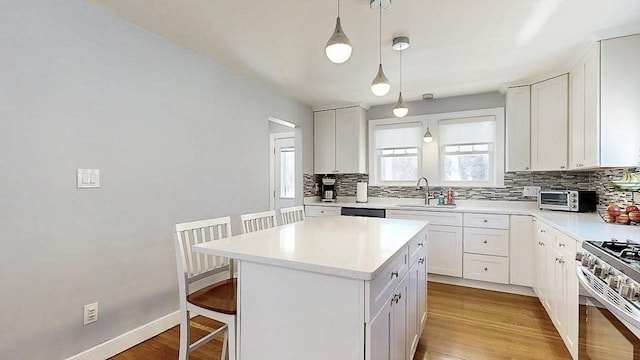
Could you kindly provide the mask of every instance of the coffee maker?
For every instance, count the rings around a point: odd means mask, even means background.
[[[322,178],[321,195],[321,201],[326,202],[334,202],[336,201],[335,178],[331,178],[326,176]]]

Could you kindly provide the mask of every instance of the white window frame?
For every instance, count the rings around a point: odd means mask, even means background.
[[[444,158],[446,154],[464,155],[483,154],[489,154],[489,162],[488,166],[490,170],[494,169],[495,164],[495,142],[489,143],[485,142],[483,143],[459,144],[448,144],[440,146],[440,154],[439,159],[441,182],[442,186],[463,187],[492,187],[495,182],[495,175],[494,171],[489,171],[488,181],[445,181],[444,177],[445,173],[444,167],[445,163]],[[489,149],[486,151],[461,151],[448,153],[444,150],[449,146],[454,146],[483,145],[485,144],[489,145]]]
[[[425,163],[423,164],[425,169],[434,167],[438,170],[433,174],[426,175],[430,180],[430,184],[441,186],[462,187],[504,187],[505,151],[505,110],[503,106],[499,108],[492,108],[466,111],[426,115],[428,116],[426,121],[429,125],[435,140],[429,144],[430,148],[425,150]],[[489,159],[492,162],[493,168],[490,174],[490,181],[486,182],[476,182],[444,181],[444,171],[443,150],[440,145],[438,135],[439,135],[438,126],[439,122],[445,120],[459,120],[467,118],[477,118],[480,117],[494,117],[495,123],[495,135],[493,151],[493,159]],[[435,156],[431,153],[435,150]],[[430,176],[435,181],[431,181]],[[434,133],[434,127],[437,131]]]
[[[385,125],[420,123],[422,124],[424,120],[424,116],[414,116],[401,119],[395,118],[371,120],[369,122],[369,129],[368,133],[369,137],[369,184],[375,186],[415,186],[417,181],[418,180],[406,181],[382,181],[380,178],[380,163],[381,159],[378,153],[375,140],[375,132],[376,126]],[[423,163],[422,156],[423,153],[422,146],[417,146],[417,178],[421,176]],[[414,148],[410,146],[402,147],[403,148]]]

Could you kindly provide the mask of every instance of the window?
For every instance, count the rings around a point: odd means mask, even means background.
[[[496,185],[496,151],[497,131],[495,116],[480,116],[464,118],[440,120],[438,124],[440,153],[439,159],[441,184],[445,185],[466,186],[491,186]]]
[[[376,184],[385,185],[402,185],[413,184],[417,181],[420,170],[421,136],[421,123],[417,122],[387,124],[382,124],[374,126],[374,134],[373,138],[375,149],[375,157],[374,178]]]
[[[280,153],[280,198],[295,198],[295,148],[281,148]]]

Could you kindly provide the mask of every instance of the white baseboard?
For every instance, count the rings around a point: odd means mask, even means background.
[[[179,311],[176,311],[151,322],[118,336],[80,353],[70,357],[66,360],[89,360],[106,359],[115,355],[127,349],[151,338],[179,324]]]
[[[480,281],[461,278],[434,274],[428,274],[428,281],[468,287],[481,289],[515,294],[536,297],[536,295],[531,287],[520,286],[518,285],[502,284]]]

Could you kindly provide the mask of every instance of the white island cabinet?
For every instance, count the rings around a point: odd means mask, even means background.
[[[193,247],[195,251],[238,259],[238,358],[245,360],[256,359],[412,359],[426,318],[426,263],[427,221],[374,218],[328,216],[308,219],[304,221],[247,234],[240,235]]]

